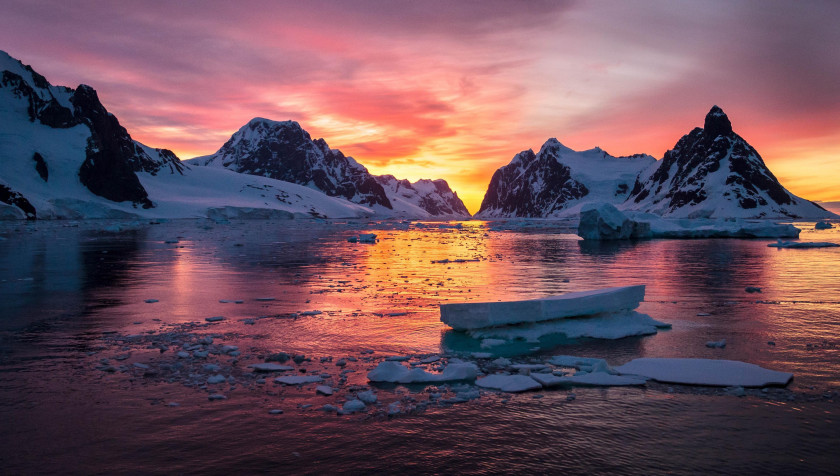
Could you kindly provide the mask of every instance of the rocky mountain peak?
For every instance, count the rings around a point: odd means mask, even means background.
[[[730,136],[733,132],[731,123],[727,116],[721,108],[715,105],[709,111],[705,118],[704,125],[704,131],[706,136],[710,138],[721,136]]]

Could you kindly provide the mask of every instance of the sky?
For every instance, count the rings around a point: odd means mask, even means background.
[[[659,158],[693,127],[702,127],[705,114],[715,104],[725,109],[736,131],[757,149],[771,170],[791,192],[812,200],[840,200],[840,33],[840,1],[719,0],[557,1],[442,0],[170,1],[1,0],[0,5],[0,47],[60,86],[91,85],[133,138],[153,147],[170,148],[182,159],[214,153],[238,129],[253,117],[297,121],[313,136],[351,156],[375,173],[412,179],[444,178],[473,212],[477,211],[493,172],[521,150],[537,149],[552,136],[577,151],[600,147],[613,155],[647,153]]]

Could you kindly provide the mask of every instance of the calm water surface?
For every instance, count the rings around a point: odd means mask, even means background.
[[[840,385],[840,248],[779,250],[765,246],[770,240],[655,240],[632,243],[584,244],[567,228],[536,221],[527,226],[465,221],[459,228],[397,223],[234,222],[226,225],[189,220],[104,231],[112,223],[36,223],[0,224],[0,435],[0,466],[10,473],[398,473],[604,473],[837,474],[840,437],[836,402]],[[496,354],[535,362],[556,354],[602,357],[615,366],[638,357],[694,357],[741,360],[796,375],[787,389],[752,390],[740,398],[720,389],[651,384],[642,388],[581,388],[514,395],[488,393],[479,399],[455,405],[439,405],[389,418],[374,408],[365,415],[339,416],[319,410],[325,402],[339,406],[346,395],[368,384],[363,375],[386,355],[464,355],[481,350],[480,343],[439,323],[439,303],[506,300],[629,284],[647,284],[646,298],[639,310],[674,326],[655,335],[609,341],[555,337],[492,348]],[[322,358],[356,357],[346,381],[332,397],[316,396],[312,385],[299,388],[257,383],[246,367],[279,350],[312,358],[307,370],[338,375],[338,367]],[[146,344],[160,335],[214,336],[216,344],[238,345],[241,356],[211,355],[206,359],[239,379],[233,384],[205,389],[187,382],[197,367],[168,371],[177,362],[175,346],[165,352]],[[380,402],[429,400],[429,395],[448,388],[377,387]],[[803,222],[801,240],[840,242],[839,229],[816,231]],[[348,244],[347,237],[372,232],[381,238],[377,244]],[[727,339],[724,349],[706,348],[707,340]],[[228,399],[208,402],[208,393],[222,392]],[[221,323],[204,323],[210,316],[225,316]],[[761,287],[761,293],[745,293],[746,286]]]

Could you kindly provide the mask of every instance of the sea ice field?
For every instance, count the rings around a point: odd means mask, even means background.
[[[840,436],[840,247],[772,247],[776,239],[659,239],[615,242],[581,241],[571,222],[540,220],[440,222],[345,220],[193,220],[0,222],[0,419],[2,430],[0,465],[4,473],[157,474],[275,473],[294,474],[440,474],[558,473],[571,474],[836,474]],[[644,299],[637,308],[616,314],[455,331],[440,321],[442,304],[529,300],[608,287],[645,285]],[[816,229],[814,222],[801,222],[799,242],[840,244],[840,227]],[[779,382],[769,385],[757,368]]]

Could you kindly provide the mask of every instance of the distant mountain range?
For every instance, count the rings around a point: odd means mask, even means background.
[[[399,181],[392,176],[377,176],[370,174],[366,168],[337,149],[330,149],[324,139],[313,140],[310,136],[297,122],[291,121],[278,122],[256,117],[242,127],[214,154],[187,160],[187,164],[227,169],[245,174],[262,176],[306,186],[321,191],[330,197],[340,197],[358,204],[369,206],[380,215],[418,218],[435,217],[468,218],[470,215],[462,202],[444,180],[422,180],[412,184],[406,180]]]
[[[242,128],[215,154],[190,163],[217,167],[196,167],[180,161],[170,150],[150,148],[133,140],[117,118],[106,110],[94,89],[83,84],[75,89],[55,86],[29,67],[0,50],[0,218],[65,218],[196,217],[237,218],[346,217],[467,218],[470,214],[444,181],[400,182],[390,176],[374,177],[361,165],[339,151],[330,149],[322,139],[315,141],[296,123],[255,119]]]
[[[297,122],[255,118],[240,128],[216,153],[182,162],[169,150],[148,147],[133,140],[117,118],[106,110],[94,89],[82,84],[75,89],[55,86],[29,67],[0,50],[0,219],[70,218],[191,217],[232,218],[352,217],[465,218],[470,216],[462,201],[444,180],[422,180],[415,182],[370,174],[365,167],[320,139],[314,140]],[[523,151],[494,173],[476,218],[575,216],[584,204],[596,202],[609,202],[621,209],[653,213],[668,217],[693,218],[749,217],[762,218],[825,218],[834,214],[787,191],[770,172],[755,149],[733,131],[729,120],[720,108],[714,107],[706,117],[704,127],[692,130],[658,161],[646,154],[616,158],[599,149],[577,152],[550,138],[536,154],[531,150]]]
[[[757,151],[733,131],[729,119],[719,107],[714,106],[706,116],[703,128],[696,128],[686,135],[659,162],[650,156],[641,154],[627,157],[613,157],[598,148],[578,153],[550,138],[536,155],[530,150],[517,154],[510,163],[494,173],[476,218],[576,216],[584,204],[608,202],[620,209],[651,213],[665,217],[682,218],[827,218],[835,215],[816,204],[796,196],[784,188],[766,166]]]

